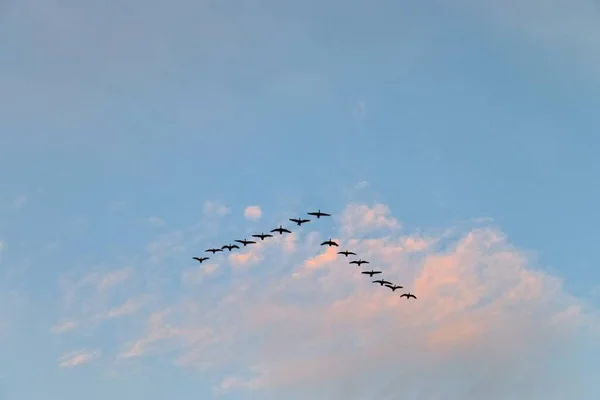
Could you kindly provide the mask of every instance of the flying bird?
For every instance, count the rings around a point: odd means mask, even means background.
[[[261,238],[259,239],[263,240],[267,237],[272,237],[274,236],[270,234],[266,234],[262,233],[260,234],[256,234],[252,235],[252,237]]]
[[[334,246],[338,247],[338,244],[330,239],[326,241],[322,243],[321,242],[321,246],[326,245],[330,246],[328,247]]]
[[[283,228],[281,224],[280,227],[272,230],[269,232],[278,232],[281,236],[284,232],[287,233],[291,233],[291,231],[284,228]]]
[[[298,226],[300,226],[304,223],[310,222],[310,220],[308,219],[293,218],[289,219],[291,222],[295,222]]]
[[[319,210],[316,212],[308,212],[307,214],[312,216],[316,216],[318,220],[319,219],[323,216],[331,216],[331,214],[323,213]]]
[[[351,264],[357,264],[359,266],[362,264],[369,264],[369,262],[367,261],[365,261],[361,259],[357,260],[349,262]]]
[[[235,242],[240,243],[244,245],[244,247],[248,245],[249,244],[254,244],[257,242],[248,240],[242,239],[244,240],[235,240]]]
[[[222,249],[229,249],[227,250],[232,251],[232,249],[237,248],[235,249],[239,249],[239,246],[235,245],[226,245],[222,246]]]
[[[389,288],[393,291],[395,292],[395,290],[403,288],[402,286],[388,284],[384,285]]]
[[[402,297],[400,298],[405,297],[408,299],[412,298],[416,299],[418,298],[414,295],[410,293],[405,293],[399,296]]]
[[[224,250],[222,249],[211,248],[211,249],[204,250],[207,252],[212,252],[214,254],[217,252],[221,252]]]
[[[372,283],[379,283],[380,285],[381,286],[391,284],[391,282],[384,280],[374,280],[376,281],[372,281]]]
[[[209,259],[209,257],[203,257],[201,258],[197,257],[193,257],[193,259],[198,261],[200,263]]]
[[[348,257],[348,255],[356,255],[356,253],[345,250],[346,251],[341,251],[336,254],[346,255],[344,256]]]
[[[376,271],[372,270],[370,271],[363,271],[362,274],[366,274],[370,276],[371,277],[376,274],[380,274],[383,272],[381,271]]]

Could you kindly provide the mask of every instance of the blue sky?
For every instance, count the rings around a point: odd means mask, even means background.
[[[600,281],[597,227],[600,223],[598,177],[600,13],[592,0],[536,1],[313,2],[145,1],[114,2],[9,0],[0,9],[0,350],[0,398],[10,399],[201,398],[261,399],[298,393],[299,398],[369,398],[439,398],[439,391],[458,398],[597,398],[599,389],[586,369],[597,364]],[[203,270],[190,259],[206,248],[272,228],[315,207],[334,213],[334,219],[310,222],[287,241],[279,239],[237,258],[217,258]],[[409,305],[349,272],[344,260],[331,260],[318,244],[330,236],[364,250],[386,273],[403,275],[406,288],[425,295]],[[390,339],[388,354],[408,355],[413,365],[384,356],[375,343]],[[259,206],[262,215],[256,220],[243,216],[247,206]],[[565,374],[554,367],[569,360],[581,366]]]

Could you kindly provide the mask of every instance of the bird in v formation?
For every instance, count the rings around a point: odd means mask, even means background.
[[[209,248],[204,251],[214,253],[222,252],[226,249],[230,252],[234,249],[240,249],[240,246],[233,244],[229,244],[218,248]],[[403,286],[396,285],[386,280],[380,279],[371,282],[390,288],[394,292],[399,289],[403,289]],[[277,233],[280,235],[293,233],[281,225],[277,228],[270,230],[271,233]],[[311,222],[311,219],[301,218],[290,218],[289,221],[294,222],[297,226],[301,226],[306,223]],[[320,209],[315,212],[309,212],[306,214],[318,218],[331,216],[331,214],[322,212]],[[339,244],[330,238],[326,241],[322,242],[320,246],[339,247]],[[256,244],[256,241],[244,239],[233,240],[245,247],[252,244]],[[267,238],[273,237],[273,234],[266,234],[261,232],[260,234],[254,234],[250,236],[259,239],[263,241]],[[383,271],[377,271],[371,268],[371,271],[363,271],[360,273],[371,277],[383,273]],[[351,256],[358,256],[354,251],[343,250],[336,253],[346,257]],[[360,266],[363,264],[369,264],[371,262],[360,259],[350,261],[349,264],[354,264]],[[414,294],[408,292],[400,295],[401,298],[412,299],[418,299]],[[201,264],[211,258],[208,257],[192,257]]]

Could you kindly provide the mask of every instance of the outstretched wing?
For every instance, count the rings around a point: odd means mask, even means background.
[[[247,243],[246,242],[246,240],[235,240],[235,242],[243,244]]]
[[[301,223],[299,219],[294,218],[290,218],[292,219],[288,219],[291,221],[297,223]]]
[[[262,236],[266,237],[273,237],[273,235],[268,234],[266,234]]]
[[[198,261],[200,262],[204,261],[203,260],[197,257],[193,257],[193,259]]]
[[[369,271],[364,271],[360,273],[364,274],[371,275],[371,272]]]
[[[235,245],[231,245],[230,248],[234,249],[233,248],[239,249],[239,246]]]
[[[361,264],[357,261],[352,261],[348,263],[351,264],[356,264],[360,265]]]
[[[277,228],[270,231],[271,232],[280,232],[283,230],[281,229]]]
[[[303,223],[310,222],[310,219],[301,219],[300,222]]]
[[[412,297],[412,298],[416,299],[418,298],[414,295],[411,294],[407,297]]]
[[[373,274],[380,274],[383,272],[381,271],[373,271]]]

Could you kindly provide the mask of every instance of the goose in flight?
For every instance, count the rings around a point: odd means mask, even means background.
[[[359,266],[362,264],[369,264],[369,262],[367,261],[365,261],[361,259],[357,260],[349,262],[351,264],[357,264]]]
[[[374,280],[376,281],[372,281],[372,283],[379,283],[380,285],[381,286],[391,284],[391,282],[384,280]]]
[[[308,212],[307,214],[312,216],[316,216],[318,220],[319,219],[323,216],[331,216],[331,214],[323,213],[319,210],[316,212]]]
[[[418,298],[414,295],[410,293],[405,293],[399,296],[402,297],[400,298],[405,297],[408,299],[412,298],[416,299]]]
[[[228,249],[228,251],[232,251],[232,249],[237,248],[235,249],[239,249],[239,246],[235,245],[226,245],[222,246],[222,249]]]
[[[401,286],[389,284],[384,285],[389,288],[393,291],[395,292],[395,290],[404,288]]]
[[[338,244],[330,239],[326,241],[325,240],[322,244],[321,242],[321,246],[326,245],[330,246],[328,247],[334,246],[338,247]]]
[[[284,228],[283,228],[281,224],[280,227],[272,230],[269,232],[278,232],[281,236],[284,232],[287,233],[291,233],[291,231]]]
[[[211,248],[211,249],[204,250],[207,252],[212,252],[214,254],[217,252],[221,252],[224,250],[222,249]]]
[[[308,219],[293,218],[289,219],[291,222],[295,222],[298,226],[300,226],[304,223],[310,222],[310,220]]]
[[[363,271],[362,274],[366,274],[370,276],[371,277],[376,274],[380,274],[383,272],[381,271],[376,271],[372,270],[370,271]]]
[[[341,251],[336,254],[340,254],[345,256],[348,257],[350,255],[356,255],[356,253],[345,250],[346,251]]]
[[[193,257],[193,259],[198,261],[200,263],[209,259],[209,257],[200,257],[202,258],[197,257]]]
[[[235,240],[235,242],[240,243],[244,245],[244,247],[248,245],[249,244],[254,244],[257,242],[253,241],[252,241],[244,239],[242,240]]]
[[[252,235],[252,237],[261,238],[259,239],[263,240],[267,237],[272,237],[274,236],[270,234],[266,234],[262,233],[260,234],[256,234]]]

